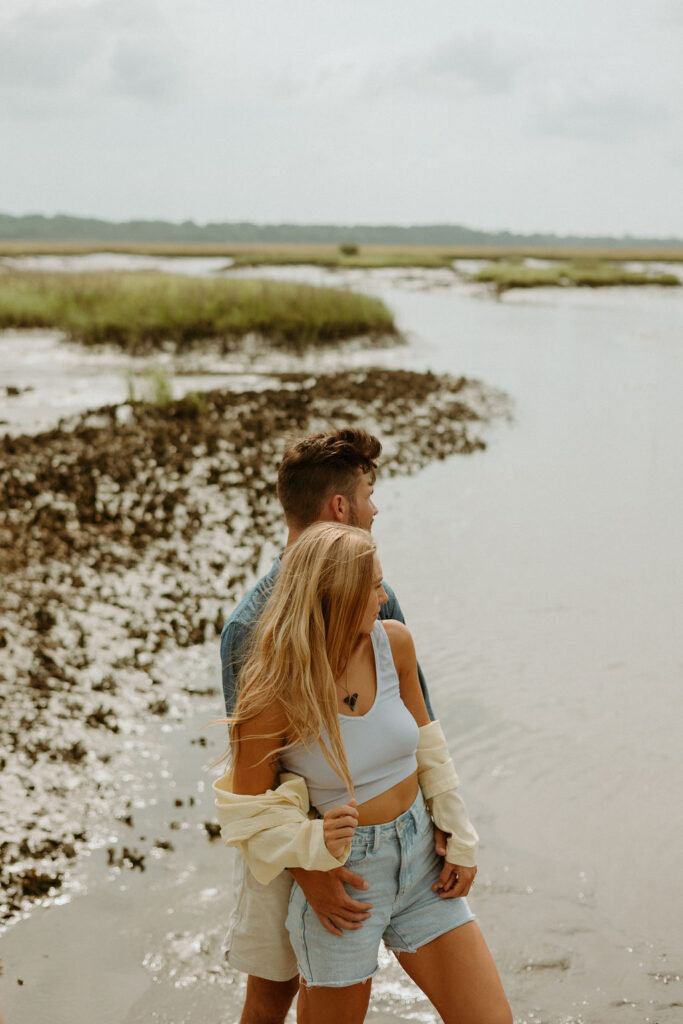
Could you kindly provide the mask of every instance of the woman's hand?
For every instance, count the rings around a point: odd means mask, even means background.
[[[326,847],[333,857],[338,858],[343,854],[348,843],[354,834],[358,819],[357,801],[353,798],[348,804],[336,807],[326,811],[323,817],[323,834]]]
[[[476,876],[477,868],[456,865],[445,861],[438,881],[432,886],[432,890],[436,892],[442,898],[464,897],[468,894]]]

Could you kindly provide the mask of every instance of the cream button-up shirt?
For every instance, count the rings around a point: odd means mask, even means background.
[[[342,857],[337,860],[327,849],[324,840],[322,819],[310,816],[310,805],[307,787],[302,777],[290,773],[282,773],[277,789],[254,795],[232,793],[232,775],[224,775],[213,783],[217,817],[221,827],[221,836],[227,846],[235,846],[243,855],[252,873],[258,882],[266,885],[286,868],[299,867],[309,870],[330,870],[343,866],[350,850],[350,841]]]

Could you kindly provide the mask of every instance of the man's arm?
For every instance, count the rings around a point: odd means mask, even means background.
[[[222,630],[220,646],[222,673],[222,686],[227,716],[231,716],[234,711],[237,700],[237,678],[244,661],[244,655],[249,634],[249,630],[242,624],[236,621],[228,620]]]
[[[394,619],[405,624],[405,620],[400,605],[392,588],[383,580],[383,585],[388,597],[388,601],[381,605],[379,615],[381,619]],[[432,708],[425,678],[418,661],[417,667],[418,677],[430,721],[435,721],[435,715]]]

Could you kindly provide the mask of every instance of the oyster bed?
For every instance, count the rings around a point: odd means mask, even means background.
[[[183,713],[195,695],[206,695],[206,680],[191,680],[174,669],[178,650],[215,638],[231,609],[256,574],[265,545],[276,546],[282,534],[282,517],[275,491],[277,465],[289,436],[358,422],[383,438],[382,475],[414,472],[432,460],[484,449],[487,423],[509,412],[505,396],[475,381],[406,371],[366,369],[320,375],[297,373],[269,374],[277,386],[250,392],[212,391],[159,407],[140,403],[109,406],[71,418],[52,431],[0,440],[0,566],[4,582],[0,603],[2,713],[0,717],[0,806],[9,825],[0,847],[0,919],[10,921],[33,901],[57,896],[79,855],[105,842],[113,818],[126,821],[132,800],[120,770],[133,750],[144,755],[150,726]],[[133,868],[137,853],[124,850],[119,858]]]

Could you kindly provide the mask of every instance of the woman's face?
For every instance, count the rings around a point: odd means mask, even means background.
[[[373,559],[373,580],[365,611],[361,625],[361,633],[371,633],[379,612],[380,606],[388,600],[388,596],[384,588],[382,581],[382,568],[376,552]]]

